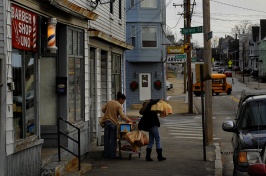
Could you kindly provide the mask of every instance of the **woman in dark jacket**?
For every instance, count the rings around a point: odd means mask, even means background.
[[[148,101],[144,101],[143,106],[139,113],[142,115],[143,115],[138,125],[138,129],[141,130],[150,132],[149,133],[149,141],[148,145],[146,149],[146,161],[153,161],[153,159],[151,159],[151,153],[154,142],[154,140],[155,140],[157,156],[158,161],[162,161],[167,159],[162,156],[162,150],[160,140],[160,136],[158,128],[160,127],[160,122],[158,117],[158,113],[154,111],[151,111],[151,106],[157,103],[160,99],[152,99]]]

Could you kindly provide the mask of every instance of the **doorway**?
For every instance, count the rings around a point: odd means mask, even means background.
[[[140,89],[140,94],[138,95],[140,95],[139,99],[140,97],[140,101],[145,101],[143,100],[151,99],[151,74],[149,73],[141,73],[139,74],[139,78],[140,82],[139,83],[140,87],[139,85]]]

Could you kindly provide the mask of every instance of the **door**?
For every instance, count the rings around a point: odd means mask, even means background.
[[[139,83],[140,87],[139,85],[140,89],[140,101],[147,100],[147,99],[151,99],[151,74],[149,73],[140,73],[139,76],[140,83],[139,81]]]

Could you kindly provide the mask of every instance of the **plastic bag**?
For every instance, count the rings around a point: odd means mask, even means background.
[[[139,130],[135,131],[134,131],[126,133],[126,137],[125,137],[128,142],[132,145],[136,145],[140,147],[143,146],[147,145],[149,141],[146,135],[146,134]]]

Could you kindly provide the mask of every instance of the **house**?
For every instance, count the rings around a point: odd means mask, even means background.
[[[164,32],[165,30],[166,19],[165,0],[142,0],[144,1],[128,0],[126,4],[126,41],[134,46],[133,50],[126,50],[126,60],[125,64],[126,68],[126,83],[127,107],[133,104],[139,104],[147,99],[166,98],[165,86],[166,76],[166,48],[166,37]],[[134,89],[132,88],[133,82],[138,82],[138,88]]]

